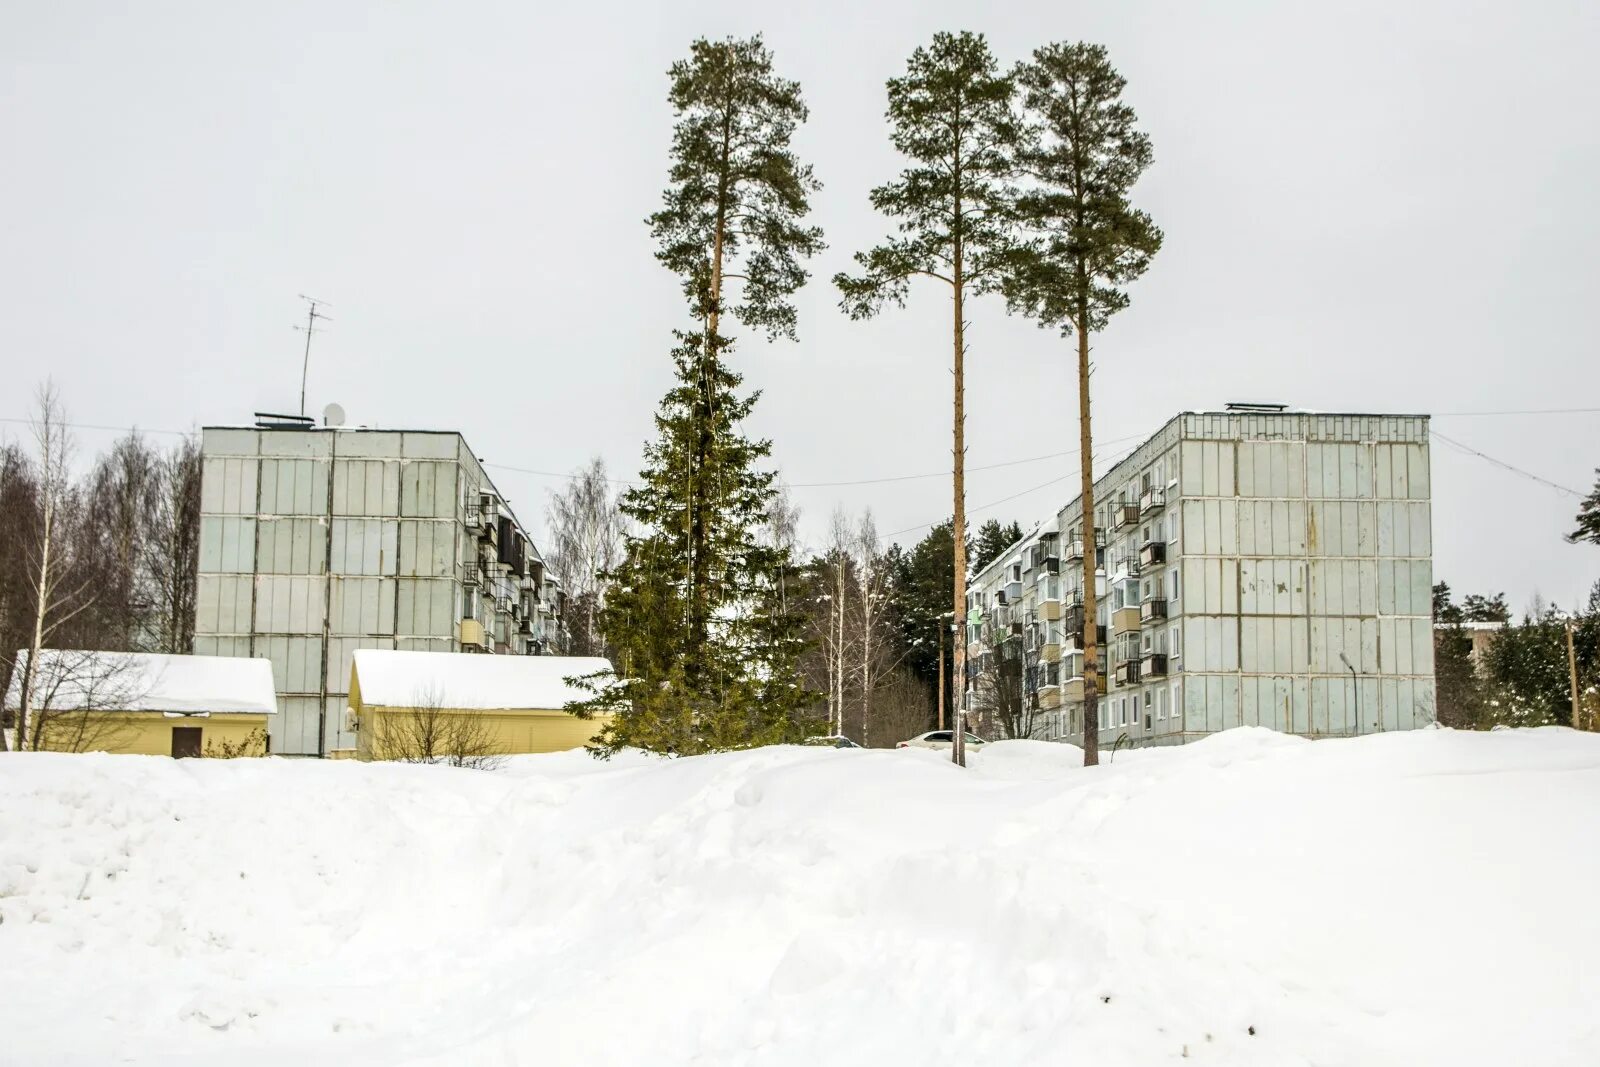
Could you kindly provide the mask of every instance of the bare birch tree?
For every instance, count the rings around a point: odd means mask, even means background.
[[[604,655],[606,647],[598,628],[598,617],[605,600],[606,575],[620,563],[625,521],[602,458],[596,456],[573,476],[565,487],[550,494],[549,513],[550,554],[547,563],[568,594],[572,604],[570,654],[584,656]]]
[[[92,604],[94,594],[88,582],[71,577],[61,535],[71,508],[70,460],[74,443],[66,426],[67,414],[55,384],[48,380],[37,389],[35,414],[30,425],[34,441],[39,520],[35,544],[30,548],[28,573],[31,610],[28,657],[23,664],[15,732],[17,747],[22,749],[32,738],[37,748],[37,732],[30,734],[27,723],[32,710],[39,652],[57,630]]]

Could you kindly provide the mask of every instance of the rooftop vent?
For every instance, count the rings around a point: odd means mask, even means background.
[[[262,429],[314,429],[316,425],[314,418],[308,416],[255,412],[256,427]]]
[[[1287,410],[1288,405],[1279,403],[1241,402],[1226,402],[1225,410],[1231,412],[1254,413],[1280,413]]]

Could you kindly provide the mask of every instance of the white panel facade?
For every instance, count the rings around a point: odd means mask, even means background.
[[[1106,539],[1098,561],[1105,596],[1097,623],[1108,628],[1100,659],[1101,743],[1171,743],[1240,725],[1258,725],[1309,736],[1333,736],[1417,727],[1433,721],[1431,506],[1426,416],[1322,415],[1262,409],[1180,415],[1098,480],[1095,523]],[[1081,738],[1081,706],[1068,699],[1045,720],[1045,737]],[[1006,574],[994,564],[972,577],[973,604],[983,616]],[[1081,542],[1081,507],[1076,501],[1061,510],[1052,525],[1066,546]],[[969,618],[969,655],[1008,634]],[[1063,558],[1060,573],[1070,601],[1081,563]],[[1064,622],[1068,647],[1084,633],[1082,615]],[[1051,700],[1050,685],[1040,684],[1032,699]]]
[[[559,626],[560,594],[527,536],[458,433],[349,431],[273,427],[252,429],[207,428],[202,443],[202,497],[195,651],[208,654],[257,656],[271,659],[281,707],[271,726],[274,753],[316,755],[354,748],[355,738],[343,730],[351,653],[358,647],[461,651],[460,618],[476,618],[494,635],[491,651],[513,653],[540,651]],[[519,551],[500,548],[508,533]]]

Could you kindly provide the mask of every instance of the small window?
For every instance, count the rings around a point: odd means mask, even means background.
[[[925,740],[936,742],[948,742],[953,741],[953,731],[937,731],[927,735]]]

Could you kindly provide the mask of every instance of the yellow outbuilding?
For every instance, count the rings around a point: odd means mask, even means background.
[[[605,658],[507,655],[363,649],[354,651],[347,714],[357,736],[358,759],[437,760],[471,764],[502,755],[559,751],[584,746],[605,725],[605,718],[582,719],[562,709],[569,703],[589,696],[567,679],[611,674],[612,666]]]
[[[269,717],[277,712],[271,663],[264,659],[50,649],[42,650],[31,680],[26,733],[18,748],[76,752],[93,751],[185,757],[212,756],[259,756],[269,754]],[[29,652],[19,651],[6,696],[5,709],[14,718],[20,707]]]

